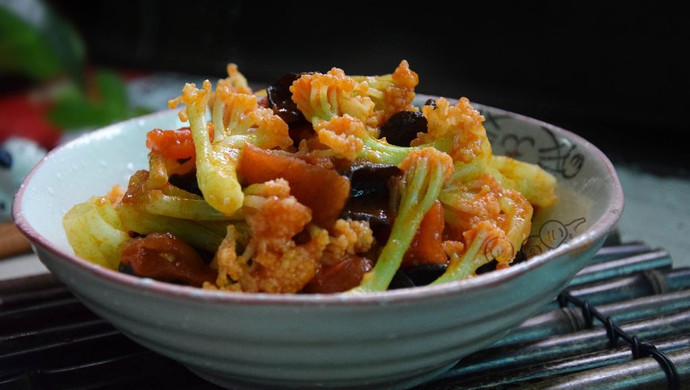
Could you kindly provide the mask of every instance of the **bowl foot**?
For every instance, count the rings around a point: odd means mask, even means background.
[[[187,367],[190,371],[205,380],[221,387],[234,390],[297,390],[323,389],[342,390],[354,389],[361,390],[405,390],[430,381],[438,377],[453,367],[458,362],[454,361],[443,365],[400,375],[383,377],[371,379],[346,379],[329,381],[287,380],[246,377],[194,367]]]

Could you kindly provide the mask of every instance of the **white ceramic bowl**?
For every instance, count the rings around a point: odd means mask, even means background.
[[[61,220],[67,209],[93,195],[104,194],[116,183],[124,185],[135,170],[147,168],[145,133],[154,128],[175,128],[180,126],[175,111],[166,111],[123,122],[86,135],[50,152],[29,175],[14,200],[13,215],[16,223],[29,239],[42,262],[87,306],[140,344],[183,363],[198,375],[223,386],[245,388],[408,388],[441,374],[466,355],[491,344],[552,300],[575,274],[589,262],[619,218],[623,207],[623,194],[613,166],[599,150],[584,139],[552,125],[498,109],[476,105],[486,117],[485,125],[496,154],[508,154],[521,160],[537,163],[558,177],[559,205],[537,215],[528,251],[534,257],[511,268],[452,283],[362,295],[278,295],[217,292],[159,282],[107,270],[75,256],[63,232]]]

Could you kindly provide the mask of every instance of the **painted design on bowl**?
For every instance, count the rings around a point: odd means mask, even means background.
[[[541,225],[535,234],[528,237],[524,246],[525,251],[528,257],[536,256],[545,252],[550,249],[554,249],[568,242],[575,236],[585,229],[587,220],[585,217],[578,217],[566,223],[555,219],[548,220]]]
[[[559,174],[566,179],[570,179],[576,176],[581,170],[585,162],[585,156],[577,150],[577,145],[573,144],[562,138],[558,138],[548,128],[542,127],[542,130],[549,135],[553,145],[546,147],[539,148],[539,160],[538,165],[544,169],[553,173]]]
[[[546,138],[522,134],[514,129],[516,122],[515,118],[505,114],[496,113],[486,109],[478,108],[485,119],[484,126],[486,130],[488,139],[493,147],[501,151],[500,154],[513,158],[520,159],[524,156],[536,156],[536,160],[531,162],[536,163],[542,168],[565,179],[572,179],[580,172],[585,162],[585,156],[578,150],[578,146],[562,137],[557,137],[547,126],[541,126],[541,130],[547,134]]]
[[[577,145],[566,138],[558,135],[546,125],[537,126],[542,133],[524,128],[524,124],[513,115],[503,113],[491,108],[478,107],[478,109],[485,119],[484,125],[487,133],[487,137],[498,155],[502,155],[536,164],[545,170],[555,175],[561,180],[572,181],[581,173],[586,162],[586,158]],[[536,256],[565,244],[589,226],[587,215],[582,215],[575,217],[570,216],[565,219],[560,216],[542,219],[542,222],[533,221],[532,233],[525,241],[523,248],[528,258]]]

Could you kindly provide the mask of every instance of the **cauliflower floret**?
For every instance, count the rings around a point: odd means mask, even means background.
[[[210,265],[212,269],[217,269],[217,275],[216,284],[204,283],[203,288],[218,288],[226,290],[239,291],[241,286],[232,282],[240,279],[247,269],[247,264],[238,260],[236,249],[238,237],[238,232],[234,225],[228,225],[226,236],[220,244]]]
[[[199,188],[210,205],[225,215],[231,215],[242,206],[243,193],[236,174],[237,161],[241,148],[248,142],[267,149],[276,148],[285,149],[292,145],[287,124],[270,110],[257,104],[257,97],[240,92],[246,89],[230,67],[230,78],[220,82],[214,94],[210,81],[206,80],[200,90],[193,84],[186,84],[180,97],[169,102],[172,108],[180,102],[186,104],[184,117],[189,121],[196,154],[196,165]],[[210,107],[212,122],[207,123],[206,114]]]
[[[454,240],[462,240],[465,246],[448,249],[451,260],[446,273],[441,280],[453,280],[472,276],[478,267],[495,259],[501,267],[507,267],[529,235],[533,208],[527,199],[519,192],[511,189],[506,189],[491,175],[480,170],[476,172],[471,165],[456,164],[454,176],[443,189],[439,197],[446,211],[446,221],[450,237]]]
[[[233,242],[236,235],[230,228],[226,238],[227,244],[221,246],[214,260],[219,270],[217,285],[222,288],[249,292],[294,293],[300,290],[314,277],[324,250],[329,243],[328,231],[309,225],[311,218],[311,210],[289,194],[289,183],[283,179],[277,179],[263,184],[256,184],[248,187],[243,209],[246,214],[246,221],[251,232],[251,236],[242,255],[237,256]],[[306,228],[309,232],[310,240],[300,245],[292,239]],[[231,280],[235,285],[228,286]]]
[[[243,74],[238,70],[238,66],[233,63],[229,63],[226,68],[228,74],[228,78],[220,80],[218,84],[225,83],[229,83],[233,89],[240,93],[245,94],[252,94],[252,90],[249,85],[247,80]]]
[[[452,235],[456,236],[467,230],[471,229],[479,222],[483,220],[496,220],[501,211],[499,201],[503,189],[491,174],[481,173],[476,177],[459,180],[454,180],[446,185],[441,192],[439,198],[442,202],[446,210],[446,222]]]
[[[119,202],[119,190],[111,196],[99,197],[94,196],[83,202],[72,207],[65,215],[62,222],[68,241],[74,250],[75,254],[101,266],[111,269],[117,269],[120,262],[119,247],[125,243],[130,237],[122,226],[115,210],[115,203]]]
[[[375,243],[373,232],[368,223],[369,222],[338,219],[335,223],[332,229],[328,245],[323,255],[322,264],[329,265],[337,261],[346,255],[360,254],[368,252]]]
[[[411,142],[412,147],[421,145],[432,146],[444,151],[452,156],[454,161],[469,162],[478,157],[488,157],[492,154],[490,145],[483,125],[484,117],[472,107],[468,99],[462,97],[454,107],[446,98],[437,98],[435,106],[427,105],[422,108],[422,113],[428,121],[428,131],[424,133],[418,133],[417,138]]]
[[[474,228],[463,233],[464,245],[454,242],[450,242],[443,247],[448,253],[450,260],[445,272],[431,284],[438,284],[462,279],[473,276],[478,268],[494,259],[504,266],[514,257],[513,248],[510,242],[506,239],[504,231],[497,226],[495,222],[486,220],[478,223]]]
[[[318,121],[314,124],[314,129],[317,134],[319,141],[324,145],[328,146],[336,155],[341,156],[351,161],[355,160],[363,149],[364,145],[363,139],[366,138],[366,132],[364,124],[359,120],[348,115],[332,117],[329,121],[322,120]]]
[[[314,123],[320,120],[329,120],[333,117],[347,114],[359,119],[366,125],[374,129],[378,127],[378,118],[374,111],[375,105],[371,99],[364,95],[369,87],[365,84],[357,82],[345,75],[344,70],[337,68],[333,68],[325,74],[315,73],[303,75],[289,87],[292,94],[292,99],[303,114],[310,122]]]
[[[372,162],[380,163],[397,164],[404,160],[415,148],[397,146],[390,144],[383,139],[376,138],[374,134],[368,130],[365,124],[357,118],[346,114],[342,116],[336,116],[327,121],[319,120],[314,123],[314,129],[317,134],[319,142],[329,148],[329,152],[338,157],[345,158],[351,161],[358,159],[365,159]]]
[[[412,105],[415,95],[414,89],[418,85],[419,79],[418,75],[410,69],[409,64],[406,60],[402,60],[392,74],[377,76],[350,76],[356,81],[362,82],[366,83],[369,87],[366,91],[366,95],[374,101],[379,123],[384,123],[394,114],[400,111],[417,111],[416,107]]]

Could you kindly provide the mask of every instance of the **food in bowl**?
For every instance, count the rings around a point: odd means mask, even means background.
[[[228,77],[218,81],[215,91],[207,79],[200,88],[186,83],[180,96],[169,101],[171,106],[185,105],[178,115],[188,125],[173,129],[149,129],[146,138],[149,166],[132,174],[126,188],[117,185],[106,194],[97,195],[69,209],[62,222],[69,242],[76,255],[107,268],[163,281],[219,290],[276,293],[363,293],[424,284],[437,284],[467,278],[488,270],[505,268],[527,257],[524,247],[530,236],[534,209],[553,207],[556,202],[556,178],[541,166],[494,154],[480,112],[464,97],[454,102],[442,97],[427,100],[421,105],[413,105],[419,76],[403,60],[391,74],[380,76],[350,76],[336,67],[325,73],[288,74],[265,90],[254,92],[235,65],[228,66]]]

